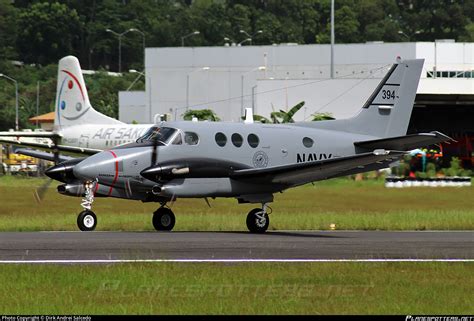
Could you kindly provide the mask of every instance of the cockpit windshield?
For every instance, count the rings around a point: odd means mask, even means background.
[[[150,141],[155,141],[161,142],[165,144],[169,143],[171,139],[177,131],[177,129],[166,127],[153,126],[148,130],[147,131],[144,135],[137,139],[137,143],[142,143]]]

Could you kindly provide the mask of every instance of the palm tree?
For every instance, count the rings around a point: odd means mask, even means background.
[[[294,123],[293,116],[304,106],[305,102],[301,100],[301,102],[294,106],[287,112],[283,110],[277,111],[273,111],[270,115],[270,119],[260,115],[254,115],[253,117],[254,121],[258,121],[264,123],[273,123],[277,124],[282,123]]]
[[[312,121],[332,120],[336,119],[331,115],[333,114],[329,112],[325,112],[323,113],[316,113],[312,114],[313,117]]]
[[[198,120],[203,121],[207,120],[210,121],[220,121],[220,119],[217,115],[213,110],[209,109],[194,110],[190,109],[184,113],[183,118],[185,120],[192,120],[193,117],[196,117]]]

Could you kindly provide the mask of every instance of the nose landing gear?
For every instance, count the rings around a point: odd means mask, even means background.
[[[93,211],[91,210],[92,204],[94,201],[94,190],[98,181],[89,182],[84,183],[85,191],[85,195],[82,201],[81,205],[84,210],[78,215],[77,222],[78,227],[82,231],[93,231],[97,224],[97,217]]]

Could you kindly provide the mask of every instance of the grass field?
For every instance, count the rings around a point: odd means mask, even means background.
[[[433,229],[474,229],[473,188],[428,188],[386,189],[381,181],[356,182],[346,179],[340,179],[315,184],[289,190],[282,194],[277,194],[272,205],[273,211],[270,229],[327,229],[331,223],[335,223],[338,229],[414,229],[418,230]],[[42,203],[37,204],[33,196],[34,189],[45,182],[41,179],[20,179],[13,177],[2,177],[0,181],[0,195],[4,201],[0,210],[1,219],[0,230],[76,230],[75,220],[80,208],[80,199],[57,194],[53,184]],[[245,230],[245,215],[254,205],[238,205],[234,199],[219,199],[212,201],[210,209],[203,200],[179,199],[172,207],[177,217],[176,230]],[[126,200],[97,198],[93,208],[99,218],[98,230],[151,230],[151,213],[157,208],[157,204],[144,203]]]
[[[380,180],[358,182],[347,179],[335,179],[293,189],[275,195],[275,202],[271,204],[273,212],[269,229],[277,230],[288,229],[328,229],[330,224],[334,223],[338,229],[383,230],[469,230],[474,229],[474,187],[463,187],[387,189]],[[40,205],[34,200],[33,193],[34,189],[44,183],[45,179],[7,177],[0,177],[0,231],[69,230],[77,230],[76,223],[77,214],[81,211],[80,198],[69,197],[57,194],[54,182]],[[180,199],[171,206],[177,218],[175,230],[210,231],[225,231],[246,230],[245,221],[246,213],[256,205],[238,205],[235,199],[222,199],[210,200],[211,208],[201,199]],[[92,208],[98,216],[98,230],[152,230],[151,217],[158,204],[107,198],[97,198]]]
[[[474,314],[474,271],[472,263],[313,263],[290,264],[286,263],[220,264],[199,264],[162,264],[65,266],[43,265],[1,266],[0,273],[0,312],[4,314],[432,314]]]
[[[5,314],[412,314],[474,314],[474,263],[334,263],[180,263],[88,265],[0,265],[0,313]],[[474,229],[473,188],[429,188],[385,189],[382,181],[355,182],[347,179],[338,179],[305,186],[276,195],[270,229],[328,229],[330,223],[336,223],[338,229]],[[52,186],[41,204],[36,204],[33,195],[34,189],[46,181],[41,179],[20,179],[12,177],[0,177],[0,231],[62,230],[76,230],[76,216],[80,209],[80,199],[58,195]],[[245,230],[245,215],[253,205],[239,205],[232,199],[211,200],[212,208],[208,208],[204,200],[179,200],[172,206],[177,218],[176,230]],[[97,199],[93,207],[99,218],[98,230],[151,230],[151,214],[158,205],[114,199]]]

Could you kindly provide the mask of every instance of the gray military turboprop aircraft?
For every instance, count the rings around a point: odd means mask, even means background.
[[[48,176],[64,183],[57,188],[60,193],[75,196],[85,196],[81,205],[85,209],[79,214],[77,224],[82,231],[94,231],[98,219],[90,209],[95,196],[113,197],[161,203],[154,213],[152,223],[157,230],[171,230],[175,224],[175,217],[167,203],[178,198],[234,197],[241,203],[257,203],[263,205],[249,212],[246,221],[249,231],[257,233],[265,232],[269,226],[268,203],[273,202],[273,194],[293,187],[320,180],[385,168],[413,148],[445,141],[451,138],[437,132],[406,135],[408,125],[424,60],[398,60],[391,68],[357,115],[349,119],[283,124],[206,122],[163,122],[154,126],[135,142],[110,149],[86,158],[67,161],[50,168],[47,172]]]

